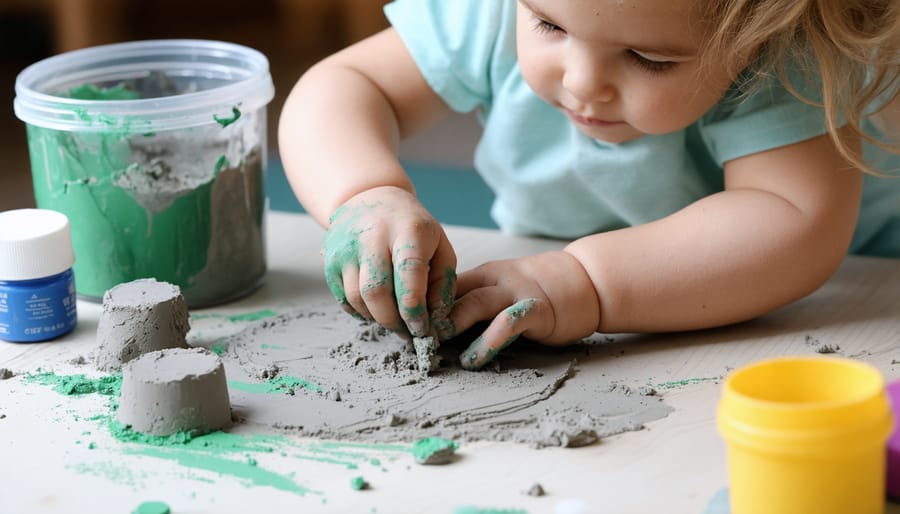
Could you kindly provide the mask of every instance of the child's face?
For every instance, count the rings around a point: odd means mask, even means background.
[[[734,79],[715,58],[708,61],[714,64],[701,66],[701,52],[705,30],[695,0],[518,0],[517,39],[518,57],[525,82],[542,98],[564,112],[583,133],[595,139],[613,143],[628,141],[649,134],[663,134],[684,128],[694,122],[717,102]]]

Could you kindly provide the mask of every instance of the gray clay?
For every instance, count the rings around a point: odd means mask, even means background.
[[[437,356],[436,351],[439,345],[436,337],[430,336],[413,338],[413,343],[417,359],[417,363],[419,371],[424,374],[428,374],[437,369],[439,357]]]
[[[534,483],[530,488],[525,491],[525,494],[529,496],[538,497],[544,496],[546,493],[542,486],[538,483]]]
[[[96,353],[96,365],[102,371],[120,371],[124,364],[146,353],[167,348],[187,348],[186,335],[190,327],[187,305],[178,286],[152,279],[140,279],[113,287],[105,293],[97,333],[98,347]]]
[[[0,380],[6,380],[11,378],[15,376],[15,373],[10,370],[6,368],[0,368]]]
[[[202,348],[182,349],[178,348],[150,352],[126,364],[123,369],[120,405],[117,415],[120,422],[138,432],[161,436],[188,431],[203,433],[227,427],[231,421],[230,405],[224,367],[218,356]]]
[[[672,411],[659,396],[649,397],[610,387],[604,347],[598,347],[592,356],[583,357],[583,350],[538,352],[512,347],[504,351],[502,369],[473,372],[462,369],[452,356],[465,344],[441,345],[444,359],[438,373],[423,374],[408,340],[370,323],[360,323],[331,302],[286,313],[245,326],[222,343],[228,350],[222,355],[231,380],[260,382],[261,373],[277,361],[280,377],[295,377],[316,385],[316,389],[298,389],[295,397],[283,393],[246,395],[236,391],[252,408],[246,411],[248,424],[267,425],[301,436],[371,443],[405,442],[433,436],[461,442],[484,441],[510,441],[538,447],[573,447],[591,444],[600,438],[643,427],[644,423],[665,417]]]

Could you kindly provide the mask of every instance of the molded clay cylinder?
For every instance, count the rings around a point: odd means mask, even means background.
[[[117,415],[120,422],[141,433],[162,436],[183,432],[205,433],[227,427],[231,422],[231,413],[224,367],[217,355],[202,348],[182,349],[178,348],[150,352],[126,364],[123,369],[120,404]]]
[[[113,287],[105,292],[97,332],[98,347],[96,353],[96,365],[102,371],[118,371],[127,362],[149,352],[169,348],[187,348],[186,335],[190,328],[187,304],[178,286],[153,279],[140,279]]]

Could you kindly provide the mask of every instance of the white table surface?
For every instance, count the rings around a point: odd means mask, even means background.
[[[664,402],[675,409],[667,417],[647,424],[645,429],[606,438],[596,445],[575,449],[534,449],[518,444],[488,442],[465,444],[459,450],[460,460],[445,466],[419,466],[407,453],[354,449],[381,462],[375,465],[363,460],[357,469],[276,452],[255,457],[263,469],[286,474],[317,493],[303,495],[265,486],[253,486],[231,475],[199,471],[172,459],[154,459],[127,451],[131,444],[114,439],[89,417],[107,410],[108,397],[93,395],[67,397],[25,379],[38,368],[62,375],[80,373],[100,377],[90,364],[77,366],[68,362],[76,356],[88,356],[94,347],[100,305],[79,301],[79,326],[72,334],[51,342],[32,344],[0,343],[0,365],[17,373],[0,384],[0,511],[2,513],[80,512],[130,512],[145,500],[167,502],[173,514],[242,512],[453,513],[463,505],[537,513],[576,512],[565,508],[579,502],[595,513],[703,513],[712,498],[727,484],[724,444],[714,426],[722,376],[732,369],[765,358],[787,354],[813,354],[807,338],[840,345],[840,355],[872,363],[891,381],[900,378],[900,260],[848,257],[833,278],[813,295],[753,322],[704,332],[634,336],[618,358],[603,363],[609,378],[638,381],[651,376],[655,383],[689,381],[683,385],[659,390]],[[238,302],[197,312],[223,314],[318,304],[330,297],[324,281],[319,251],[323,231],[305,215],[268,212],[268,279],[263,288]],[[509,237],[490,230],[448,227],[462,271],[488,259],[509,257],[561,247],[562,242]],[[361,475],[373,486],[368,491],[351,490],[349,480]],[[526,496],[522,491],[539,482],[548,493],[542,497]],[[317,441],[296,437],[297,448]],[[887,512],[900,513],[900,505],[887,505]],[[237,425],[235,433],[248,430]]]

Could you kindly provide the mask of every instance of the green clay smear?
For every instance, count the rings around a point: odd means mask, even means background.
[[[240,110],[236,107],[232,107],[232,112],[230,116],[224,117],[213,115],[213,119],[223,127],[223,128],[237,121],[241,116]]]
[[[211,121],[206,125],[162,132],[153,131],[153,120],[145,117],[115,116],[100,111],[103,105],[70,108],[88,129],[67,131],[26,124],[36,206],[61,212],[69,217],[74,251],[77,256],[74,267],[76,289],[80,296],[100,300],[105,291],[118,284],[147,276],[179,285],[190,305],[213,304],[253,288],[265,271],[262,235],[264,208],[260,149],[248,147],[245,155],[231,157],[241,165],[229,169],[223,154],[245,137],[238,130],[226,138],[218,138],[223,128]],[[69,89],[68,97],[88,102],[140,100],[140,94],[123,84],[104,89],[88,84]],[[232,273],[232,268],[240,269],[243,273]]]
[[[102,395],[111,396],[118,398],[121,388],[122,379],[120,374],[96,378],[89,378],[82,374],[62,376],[49,372],[25,375],[25,380],[29,382],[52,387],[54,391],[64,395],[70,396],[97,393]]]
[[[132,100],[140,98],[140,93],[129,88],[124,83],[120,83],[112,87],[98,87],[93,84],[85,84],[69,89],[67,97],[82,100],[99,100],[103,101],[112,100]]]
[[[423,462],[427,460],[436,453],[450,450],[451,451],[458,449],[458,444],[454,441],[438,437],[428,437],[415,442],[412,447],[411,452],[417,462]]]
[[[270,309],[263,309],[261,310],[231,315],[212,313],[202,313],[192,314],[191,317],[193,320],[214,319],[223,319],[230,322],[248,322],[257,321],[268,318],[273,317],[278,315],[278,313]]]
[[[481,508],[473,506],[459,506],[453,512],[453,514],[527,514],[527,511],[523,509],[507,509],[485,508]]]
[[[351,488],[355,490],[362,490],[368,488],[368,484],[362,476],[358,476],[351,479],[350,484]]]
[[[131,514],[170,514],[171,511],[168,505],[162,502],[154,501],[142,502]]]
[[[107,376],[94,379],[79,375],[64,376],[48,372],[25,376],[28,382],[51,387],[62,395],[100,394],[110,396],[110,412],[88,418],[103,425],[111,436],[125,445],[119,451],[123,454],[169,460],[187,468],[236,478],[247,486],[265,486],[301,495],[310,493],[321,494],[297,483],[292,474],[281,474],[261,467],[251,454],[269,454],[278,453],[298,459],[343,466],[355,470],[359,464],[377,462],[361,450],[372,450],[401,453],[408,451],[407,447],[396,445],[373,445],[330,443],[316,443],[307,449],[283,436],[261,434],[243,435],[219,431],[203,434],[187,431],[165,436],[157,436],[135,432],[115,419],[116,400],[121,384],[121,375]],[[137,477],[129,470],[110,463],[102,465],[70,465],[75,471],[102,476],[114,481],[135,485]],[[207,483],[211,480],[200,477],[193,478]]]
[[[292,394],[297,388],[303,388],[318,393],[322,392],[322,388],[318,385],[298,377],[284,376],[280,376],[269,379],[266,383],[251,383],[236,381],[228,381],[228,388],[255,394],[260,394],[283,393]]]

